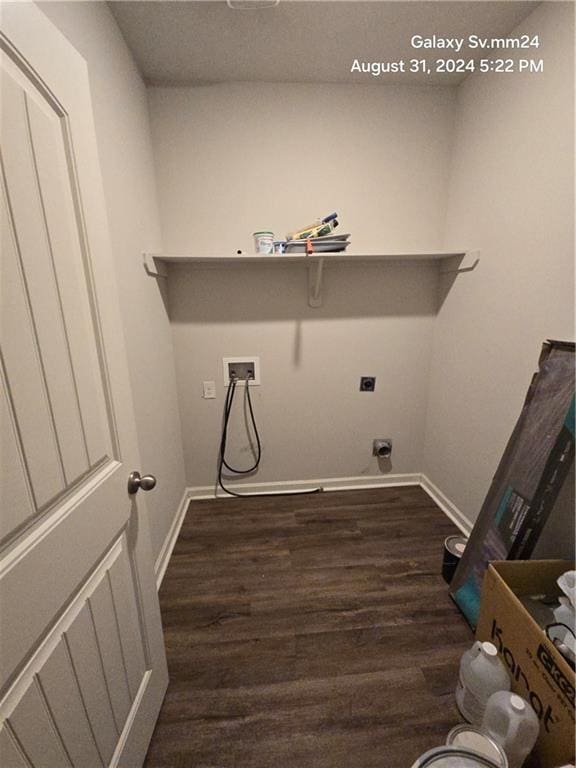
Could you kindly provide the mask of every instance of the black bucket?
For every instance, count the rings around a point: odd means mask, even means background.
[[[468,541],[467,537],[460,535],[454,535],[446,538],[444,544],[444,551],[442,569],[442,575],[445,581],[450,584]]]

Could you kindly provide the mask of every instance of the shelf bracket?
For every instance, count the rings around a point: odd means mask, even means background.
[[[480,258],[480,251],[478,250],[466,251],[463,255],[455,256],[445,260],[440,270],[442,274],[470,272],[474,270],[479,262]]]
[[[151,254],[143,253],[143,263],[146,274],[153,277],[166,279],[168,276],[168,271],[165,263],[160,259]]]
[[[313,308],[318,308],[322,306],[322,287],[324,260],[322,257],[308,264],[308,305]]]

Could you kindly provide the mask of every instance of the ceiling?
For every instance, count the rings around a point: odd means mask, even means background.
[[[438,74],[400,73],[378,76],[350,70],[355,58],[363,62],[408,61],[412,58],[472,57],[475,52],[464,49],[461,54],[448,50],[425,51],[412,48],[409,40],[416,34],[428,37],[435,34],[444,38],[466,37],[470,34],[501,37],[512,31],[539,3],[516,0],[451,2],[442,0],[419,1],[341,0],[280,0],[278,7],[255,10],[231,10],[224,0],[144,1],[111,1],[110,7],[145,79],[149,84],[164,85],[200,84],[241,81],[272,82],[379,83],[423,83],[437,85],[454,85],[462,81],[467,73]]]

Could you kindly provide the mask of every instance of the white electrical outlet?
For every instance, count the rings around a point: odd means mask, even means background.
[[[216,387],[214,381],[203,381],[203,399],[216,399]]]
[[[232,374],[236,372],[237,378],[237,383],[244,386],[248,380],[250,386],[256,386],[261,384],[260,365],[260,358],[256,356],[237,356],[233,357],[227,357],[223,358],[223,377],[224,385],[228,387]],[[249,378],[247,375],[249,370],[252,374]]]

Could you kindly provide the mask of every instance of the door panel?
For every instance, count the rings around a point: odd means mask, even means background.
[[[38,511],[50,498],[55,496],[63,486],[63,475],[51,417],[48,399],[37,350],[36,335],[18,254],[15,233],[9,216],[5,187],[2,183],[2,220],[2,254],[0,319],[2,331],[2,352],[6,398],[10,397],[11,416],[17,426],[29,482],[34,498],[34,512]],[[2,515],[4,529],[2,533],[4,540],[13,529],[5,530],[6,521]],[[42,443],[33,437],[35,431],[43,436]],[[18,382],[12,385],[12,374]]]
[[[28,473],[17,431],[17,427],[8,397],[7,389],[2,367],[0,365],[0,425],[2,425],[2,438],[0,444],[0,488],[2,488],[3,508],[0,518],[0,525],[7,532],[14,530],[25,520],[31,517],[35,511],[35,504],[28,478]],[[2,536],[0,532],[0,541]]]
[[[29,756],[37,748],[59,760],[55,765],[65,765],[72,754],[78,755],[71,765],[110,764],[122,733],[130,719],[149,678],[145,656],[145,639],[135,606],[137,602],[126,536],[122,534],[112,546],[71,604],[62,614],[53,630],[47,634],[30,660],[26,663],[3,705],[5,726],[25,754]],[[47,758],[33,765],[48,765]]]
[[[87,713],[97,740],[98,745],[105,763],[108,764],[113,754],[119,731],[114,721],[113,711],[103,669],[103,663],[100,655],[89,608],[85,603],[65,636],[78,685],[83,694]]]
[[[62,131],[63,126],[56,122],[54,111],[49,121],[34,102],[30,102],[29,113],[39,187],[42,191],[42,203],[49,240],[68,350],[81,422],[82,436],[87,450],[89,467],[94,468],[104,457],[115,455],[113,450],[114,436],[107,415],[103,383],[99,375],[97,336],[89,310],[90,303],[83,271],[83,259],[80,235],[83,231],[74,208],[71,180],[66,158],[67,135]]]
[[[129,711],[131,703],[131,699],[120,636],[113,599],[108,578],[100,583],[88,602],[94,631],[102,661],[106,686],[110,699],[117,731],[121,731]]]
[[[85,63],[33,3],[2,6],[2,57],[1,188],[2,242],[0,286],[2,476],[0,528],[0,760],[1,766],[138,766],[142,762],[167,685],[167,671],[143,496],[128,497],[127,474],[140,467],[107,229]]]
[[[129,565],[126,560],[118,560],[111,567],[108,573],[111,591],[114,599],[115,617],[118,623],[120,637],[125,639],[123,644],[129,646],[129,652],[125,649],[123,657],[125,663],[127,679],[132,701],[137,697],[141,686],[144,672],[147,667],[145,659],[146,651],[146,637],[139,632],[139,620],[133,598]]]
[[[58,723],[58,734],[73,766],[81,768],[102,768],[103,762],[97,746],[91,724],[87,717],[84,702],[76,680],[69,652],[65,640],[60,640],[38,674],[37,680],[45,698],[48,709],[52,716],[54,722]]]
[[[0,691],[4,691],[18,668],[34,646],[40,642],[45,629],[63,609],[80,586],[86,575],[110,545],[110,538],[118,536],[127,519],[118,519],[118,512],[113,499],[124,494],[126,484],[122,466],[116,461],[103,469],[79,491],[49,515],[42,525],[32,531],[8,553],[0,564],[0,604],[3,617],[10,617],[10,622],[2,621],[0,665]],[[87,531],[88,520],[95,520],[98,524]]]
[[[5,762],[5,765],[10,766],[10,768],[30,768],[30,764],[17,746],[7,727],[0,729],[0,754]]]
[[[39,360],[48,397],[61,464],[63,487],[68,486],[88,469],[88,460],[77,399],[59,293],[43,207],[42,192],[37,175],[33,136],[31,132],[30,114],[33,104],[7,72],[3,71],[1,87],[3,108],[10,117],[2,133],[3,165],[6,192],[28,299],[28,308],[34,326]]]
[[[79,479],[112,454],[113,439],[107,414],[103,383],[98,368],[97,351],[100,345],[90,315],[90,303],[82,270],[81,227],[74,209],[72,180],[67,167],[66,134],[61,123],[63,119],[41,93],[8,62],[2,69],[2,91],[3,109],[10,118],[3,121],[2,140],[3,191],[2,209],[4,242],[2,321],[5,326],[5,365],[12,395],[16,423],[21,425],[22,452],[29,470],[28,479],[36,501],[35,513],[40,513],[60,495],[71,489]],[[4,540],[15,529],[0,531]],[[34,437],[39,433],[45,437],[41,445]]]
[[[33,766],[41,766],[45,768],[61,768],[71,764],[53,726],[46,707],[44,698],[36,681],[33,680],[21,699],[17,708],[9,722],[12,731],[19,744],[25,751],[27,757]]]

